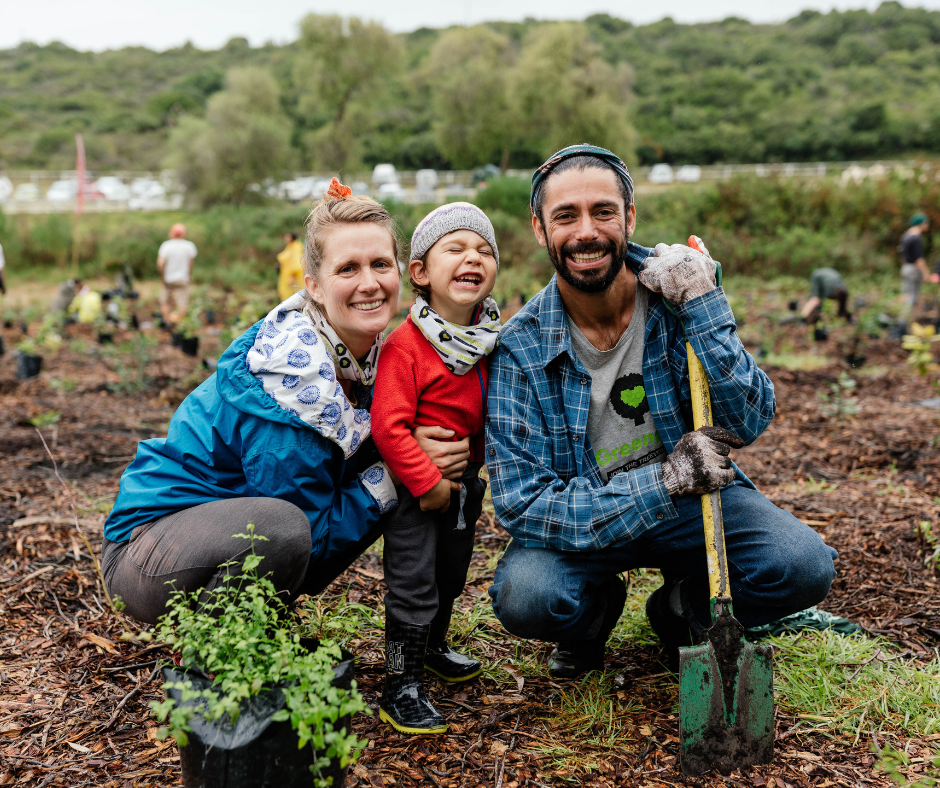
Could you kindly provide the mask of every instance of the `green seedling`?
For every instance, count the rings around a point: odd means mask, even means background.
[[[940,537],[933,533],[931,521],[923,520],[915,528],[915,532],[922,542],[924,551],[923,565],[940,571]]]
[[[905,335],[902,341],[902,347],[909,351],[908,363],[912,365],[922,377],[932,372],[940,370],[940,366],[935,362],[932,351],[932,345],[940,340],[940,335],[937,334],[934,326],[915,323],[911,324],[911,334]]]
[[[51,410],[49,411],[43,412],[29,419],[29,423],[38,429],[42,429],[56,424],[60,421],[62,413],[57,410]]]
[[[816,393],[821,402],[820,410],[825,416],[839,420],[845,420],[855,415],[859,412],[856,398],[850,396],[857,386],[856,381],[847,373],[842,371],[837,382],[828,384],[829,392],[821,391]]]

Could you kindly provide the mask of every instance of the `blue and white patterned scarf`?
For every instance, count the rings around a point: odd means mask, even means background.
[[[345,457],[350,457],[370,434],[371,426],[369,411],[353,408],[338,382],[333,358],[326,343],[309,316],[304,313],[306,294],[301,292],[289,298],[269,313],[264,320],[253,345],[246,355],[246,367],[262,382],[265,392],[280,406],[296,416],[343,449]]]

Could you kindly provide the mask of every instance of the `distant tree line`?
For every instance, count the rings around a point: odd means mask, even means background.
[[[754,25],[735,17],[711,24],[681,25],[669,19],[641,27],[602,13],[578,22],[495,23],[394,35],[375,22],[312,14],[301,20],[298,39],[288,45],[251,47],[245,39],[233,39],[217,51],[204,51],[188,45],[160,53],[137,47],[92,54],[54,43],[43,47],[28,43],[0,52],[0,167],[66,168],[72,164],[74,132],[83,131],[91,169],[156,168],[172,162],[203,178],[224,171],[229,182],[213,192],[212,200],[238,200],[252,181],[297,169],[355,170],[388,160],[401,168],[470,168],[489,162],[506,167],[530,167],[562,144],[588,139],[615,148],[631,163],[691,163],[830,160],[940,152],[940,14],[890,2],[873,11],[805,12],[780,25]]]

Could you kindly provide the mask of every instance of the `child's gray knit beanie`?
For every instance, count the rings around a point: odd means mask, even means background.
[[[466,202],[453,202],[439,207],[430,213],[419,223],[412,236],[410,259],[421,259],[435,243],[445,235],[458,230],[469,230],[475,232],[491,245],[498,269],[499,257],[494,228],[485,213],[476,206]]]

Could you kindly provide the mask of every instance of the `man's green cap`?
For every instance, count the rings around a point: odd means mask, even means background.
[[[927,216],[922,212],[917,212],[909,219],[908,223],[908,227],[912,227],[929,221]]]

